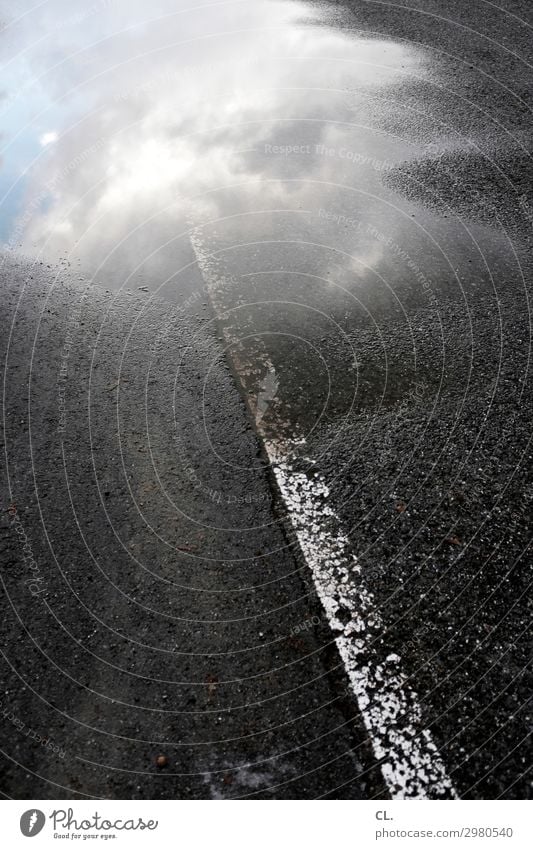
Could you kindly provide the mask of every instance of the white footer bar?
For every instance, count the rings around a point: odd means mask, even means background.
[[[228,804],[214,801],[13,801],[2,802],[2,846],[11,847],[32,845],[38,847],[69,844],[127,847],[194,847],[214,849],[285,849],[292,846],[310,849],[385,847],[435,847],[507,847],[511,849],[525,849],[533,846],[532,803],[516,801],[270,801],[238,801]],[[35,837],[35,843],[29,844],[30,837]]]

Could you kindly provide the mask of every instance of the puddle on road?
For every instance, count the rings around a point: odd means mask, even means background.
[[[402,43],[345,33],[321,24],[320,12],[300,2],[214,2],[191,8],[184,0],[146,3],[105,0],[83,7],[55,0],[31,10],[29,4],[4,17],[2,100],[1,238],[6,248],[30,254],[42,262],[70,264],[109,289],[142,289],[193,311],[210,295],[246,394],[268,445],[302,444],[312,465],[314,430],[329,417],[334,426],[357,405],[363,410],[397,403],[416,386],[427,399],[431,380],[440,392],[444,373],[442,311],[452,302],[470,309],[470,299],[503,284],[512,285],[519,272],[511,249],[499,231],[456,216],[443,204],[420,206],[416,180],[425,170],[411,164],[439,162],[473,147],[432,118],[430,65],[425,53]],[[293,524],[310,563],[319,595],[324,580],[345,581],[334,561],[351,557],[346,536],[320,527],[323,504],[310,499]],[[418,747],[401,737],[391,742],[381,724],[382,709],[367,721],[379,758],[395,747],[407,752],[407,768],[430,796],[454,793],[428,735]],[[370,699],[389,706],[392,725],[407,707],[390,701],[390,681],[397,690],[400,672],[381,685],[356,669],[357,652],[339,643],[363,714]],[[454,367],[463,358],[468,372],[468,321],[458,345],[453,341]],[[417,110],[405,94],[414,83],[428,94]],[[400,760],[390,779],[401,798],[404,764]],[[287,471],[274,456],[281,492]],[[358,570],[349,591],[362,599]],[[321,572],[324,552],[337,570]],[[426,327],[431,326],[433,350],[428,356]],[[413,693],[413,722],[422,719]],[[375,655],[373,668],[381,674],[383,661]],[[417,322],[420,313],[433,315],[434,321]],[[311,515],[314,538],[306,531]]]
[[[195,311],[207,300],[189,227],[202,228],[202,240],[227,282],[223,295],[237,335],[276,331],[275,346],[269,355],[291,389],[294,423],[303,415],[315,420],[327,402],[334,417],[351,407],[354,373],[361,403],[372,403],[384,393],[380,374],[386,369],[378,317],[401,316],[410,305],[437,312],[443,297],[463,298],[464,292],[491,284],[486,267],[499,267],[507,282],[517,276],[510,253],[487,227],[460,224],[441,209],[434,213],[395,188],[391,176],[402,163],[431,161],[462,144],[432,121],[430,103],[415,111],[405,95],[414,85],[431,87],[428,57],[405,43],[360,36],[327,27],[316,7],[298,2],[214,2],[191,8],[186,1],[163,0],[150,4],[101,1],[85,8],[57,1],[6,16],[2,39],[4,64],[2,100],[2,239],[6,247],[52,262],[70,263],[83,274],[111,289],[143,289]],[[359,375],[356,334],[372,338],[376,351]],[[407,114],[412,119],[408,139],[393,129],[405,127]],[[413,360],[406,367],[409,374],[416,372],[416,345]],[[309,382],[309,359],[315,374]]]
[[[185,0],[150,4],[102,2],[83,8],[55,0],[18,17],[7,17],[2,35],[4,66],[2,100],[2,240],[7,246],[52,259],[67,258],[111,287],[144,285],[177,302],[191,288],[190,253],[186,220],[191,208],[208,218],[248,213],[250,193],[256,209],[320,207],[321,185],[346,184],[362,192],[360,207],[370,205],[383,172],[413,154],[411,146],[372,128],[373,97],[423,71],[424,57],[402,45],[375,39],[356,39],[319,25],[320,15],[305,4],[294,2],[215,2],[192,8]]]

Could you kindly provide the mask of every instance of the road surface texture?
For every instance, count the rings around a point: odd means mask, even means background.
[[[39,266],[9,260],[3,268],[2,326],[10,328],[5,391],[7,475],[3,492],[2,550],[4,597],[2,624],[3,674],[3,792],[18,798],[147,798],[312,797],[332,793],[351,775],[348,798],[379,792],[379,776],[373,778],[368,741],[346,689],[307,572],[295,562],[274,511],[266,474],[259,469],[260,450],[209,319],[187,317],[156,300],[110,294]]]
[[[522,798],[531,797],[531,325],[531,9],[523,2],[313,2],[229,0],[189,9],[185,2],[69,4],[56,0],[28,13],[6,9],[3,42],[2,284],[5,450],[2,532],[3,630],[3,793],[9,797],[212,798]]]

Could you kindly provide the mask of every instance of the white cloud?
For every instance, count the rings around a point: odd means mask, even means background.
[[[57,141],[58,137],[58,133],[54,131],[49,132],[45,133],[39,138],[40,145],[44,147],[48,145]]]

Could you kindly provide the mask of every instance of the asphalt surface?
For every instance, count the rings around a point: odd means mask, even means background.
[[[439,140],[429,138],[429,155],[391,170],[384,181],[402,196],[478,235],[479,224],[484,228],[483,241],[459,232],[453,246],[444,241],[461,286],[440,295],[443,279],[428,268],[439,303],[421,309],[407,305],[407,319],[386,319],[383,335],[392,387],[410,379],[414,390],[393,401],[385,388],[382,411],[367,421],[372,404],[364,404],[350,420],[350,436],[358,447],[356,465],[342,482],[344,519],[351,524],[353,541],[369,571],[369,584],[387,609],[388,632],[383,643],[401,647],[406,667],[421,692],[437,738],[444,743],[449,773],[465,798],[531,798],[531,486],[532,464],[530,413],[532,407],[531,352],[531,91],[531,6],[521,3],[410,3],[347,3],[346,25],[422,44],[432,57],[438,98],[415,86],[405,99],[431,113],[414,131],[408,120],[392,121],[387,128],[405,137],[428,134],[435,125],[464,150],[430,150]],[[384,365],[373,341],[361,359]],[[333,475],[344,452],[334,449],[326,461]],[[484,234],[497,248],[497,255],[484,248]],[[486,268],[476,274],[480,253]],[[413,333],[410,343],[405,336],[408,322]],[[359,495],[351,498],[350,481]]]
[[[333,3],[217,3],[204,13],[159,1],[149,20],[140,4],[62,17],[60,1],[7,29],[3,219],[5,247],[2,311],[6,415],[2,574],[5,585],[3,722],[5,795],[17,797],[314,797],[526,798],[531,797],[531,326],[531,13],[526,3]],[[61,753],[34,739],[44,732]]]
[[[371,593],[380,618],[366,661],[381,668],[392,654],[400,656],[408,684],[416,690],[425,727],[430,728],[458,794],[465,798],[523,798],[531,795],[531,602],[530,285],[531,275],[530,158],[523,146],[527,137],[523,81],[520,58],[487,47],[491,20],[476,38],[470,30],[472,9],[446,8],[452,23],[436,27],[434,18],[381,4],[364,3],[327,18],[336,27],[375,39],[377,33],[429,47],[431,66],[417,71],[420,78],[389,87],[369,104],[357,91],[358,120],[337,140],[331,123],[340,116],[337,102],[319,131],[303,122],[288,132],[280,122],[276,176],[306,183],[297,198],[306,213],[266,210],[263,194],[259,213],[252,192],[243,192],[250,216],[201,226],[203,250],[220,282],[217,299],[247,394],[259,399],[270,382],[276,389],[260,425],[266,439],[290,445],[292,469],[314,480],[318,468],[336,519],[361,564],[364,592]],[[529,57],[529,31],[511,19],[504,44]],[[370,116],[374,147],[366,136]]]
[[[2,790],[14,798],[314,798],[341,788],[351,799],[381,791],[354,706],[350,701],[306,571],[292,558],[276,515],[259,448],[209,318],[190,317],[149,296],[116,296],[40,265],[7,258],[2,267],[6,421],[2,524],[3,603],[2,624]]]

